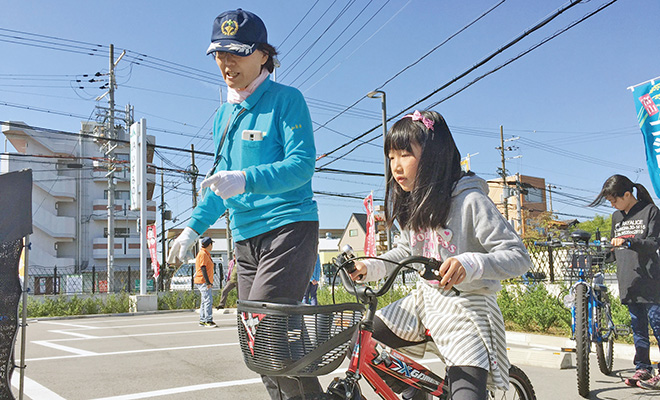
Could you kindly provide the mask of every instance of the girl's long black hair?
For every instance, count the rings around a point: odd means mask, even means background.
[[[410,228],[415,231],[432,228],[445,227],[450,211],[452,190],[463,175],[460,164],[461,156],[445,120],[439,113],[432,111],[422,111],[421,115],[433,121],[433,129],[429,129],[420,121],[414,121],[410,118],[404,118],[395,123],[388,132],[385,139],[384,152],[389,161],[389,150],[405,150],[412,152],[411,143],[418,143],[422,149],[415,181],[413,189],[409,192],[404,191],[394,179],[388,162],[386,166],[386,187],[385,204],[386,222],[390,228],[396,219],[402,228]]]
[[[616,174],[606,180],[598,196],[589,206],[592,207],[600,204],[608,197],[622,197],[627,192],[633,193],[633,188],[637,189],[637,194],[636,196],[637,200],[643,203],[654,204],[653,200],[646,188],[641,184],[637,183],[633,183],[630,179],[625,176]]]

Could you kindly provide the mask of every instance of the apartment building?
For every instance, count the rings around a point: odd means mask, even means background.
[[[10,121],[1,125],[5,140],[5,152],[0,154],[0,173],[29,169],[33,171],[32,209],[33,217],[33,234],[29,237],[32,244],[29,257],[31,273],[47,274],[56,267],[59,274],[75,274],[89,271],[94,267],[98,272],[107,270],[108,200],[108,169],[99,145],[103,137],[102,125],[95,122],[82,122],[80,133],[75,135],[44,129],[31,127],[20,121]],[[129,266],[135,271],[139,269],[140,239],[137,228],[139,211],[130,211],[130,185],[129,144],[118,142],[114,151],[119,162],[115,170],[114,249],[114,271],[128,270]],[[148,183],[147,219],[149,225],[155,221],[157,206],[151,198],[154,189],[155,171],[153,167],[148,167],[147,177]],[[118,128],[118,139],[129,141],[129,136],[122,128]],[[18,151],[12,154],[7,151],[7,141]],[[148,142],[155,145],[155,137],[148,135]],[[148,150],[148,162],[152,162],[153,152]]]

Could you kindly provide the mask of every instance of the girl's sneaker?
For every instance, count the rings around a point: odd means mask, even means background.
[[[625,379],[625,384],[632,387],[635,387],[642,381],[650,380],[653,376],[651,372],[645,369],[638,369],[632,377],[630,378]]]
[[[637,382],[637,386],[644,389],[655,390],[660,390],[660,374],[658,374],[647,380],[641,380]]]

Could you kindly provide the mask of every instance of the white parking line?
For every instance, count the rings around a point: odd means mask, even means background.
[[[105,339],[113,339],[133,337],[151,336],[184,334],[199,333],[210,333],[220,331],[236,331],[237,327],[233,327],[229,328],[221,328],[209,329],[203,328],[192,330],[182,331],[160,332],[137,334],[116,335],[104,336],[79,335],[81,337],[56,339],[46,340],[49,342],[66,342],[86,340]],[[64,331],[49,331],[58,333],[76,335],[75,333]]]
[[[78,329],[87,330],[104,330],[119,329],[134,328],[158,326],[179,325],[183,324],[190,325],[198,325],[198,322],[185,321],[183,322],[174,322],[164,323],[144,324],[125,325],[113,326],[112,325],[106,326],[89,326],[79,325],[74,327],[77,329],[70,329],[67,331],[74,331]]]
[[[24,394],[28,397],[32,399],[67,400],[53,392],[35,381],[25,376],[24,377]],[[20,374],[16,372],[12,374],[11,384],[16,388],[20,388]]]
[[[204,348],[234,346],[238,345],[238,343],[223,343],[221,344],[214,344],[204,345],[188,346],[164,348],[133,350],[122,351],[103,353],[97,353],[74,355],[58,356],[34,358],[25,359],[27,361],[41,361],[48,360],[67,359],[85,357],[108,356],[124,354],[133,354],[164,351],[186,350]]]
[[[32,341],[32,343],[59,350],[79,355],[84,356],[89,356],[98,355],[98,353],[88,351],[74,348],[72,347],[55,344],[51,343],[48,341]]]
[[[49,332],[54,333],[66,335],[76,336],[78,338],[83,338],[88,339],[95,338],[95,336],[88,335],[80,333],[70,331],[60,330],[49,330]],[[52,340],[48,340],[50,341],[67,340],[72,340],[70,339],[56,339]]]
[[[74,324],[62,322],[52,321],[45,321],[39,320],[38,323],[49,324],[55,325],[66,326],[72,328],[88,329],[90,330],[97,329],[101,329],[98,327],[96,327],[85,325]]]
[[[195,391],[228,387],[245,385],[262,383],[261,378],[256,378],[252,379],[249,379],[211,383],[179,387],[177,388],[164,389],[146,392],[99,398],[92,400],[136,400],[169,395],[182,393],[186,393]],[[441,362],[440,358],[428,358],[428,359],[417,360],[421,362],[428,363]],[[345,373],[347,369],[345,368],[340,368],[327,375],[341,375]]]
[[[260,383],[262,382],[261,378],[255,378],[251,379],[248,379],[236,381],[230,381],[196,385],[167,389],[116,396],[93,399],[94,400],[125,400],[142,399],[161,396],[164,396],[181,393],[218,388],[244,385]]]

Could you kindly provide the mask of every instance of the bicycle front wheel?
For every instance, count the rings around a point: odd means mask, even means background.
[[[511,365],[509,372],[509,390],[505,392],[498,390],[491,392],[488,398],[490,400],[536,400],[536,398],[534,390],[530,380],[522,370],[514,365]]]
[[[587,398],[589,397],[589,365],[590,339],[588,329],[588,307],[587,286],[584,284],[577,284],[575,292],[575,329],[576,351],[577,377],[578,391],[581,396]]]
[[[613,367],[614,339],[615,333],[613,325],[611,321],[611,311],[609,301],[605,301],[596,309],[596,322],[599,329],[598,336],[601,337],[604,335],[608,338],[601,341],[596,344],[596,351],[599,368],[602,373],[609,376],[612,373]],[[608,294],[604,293],[602,294],[606,296]]]

